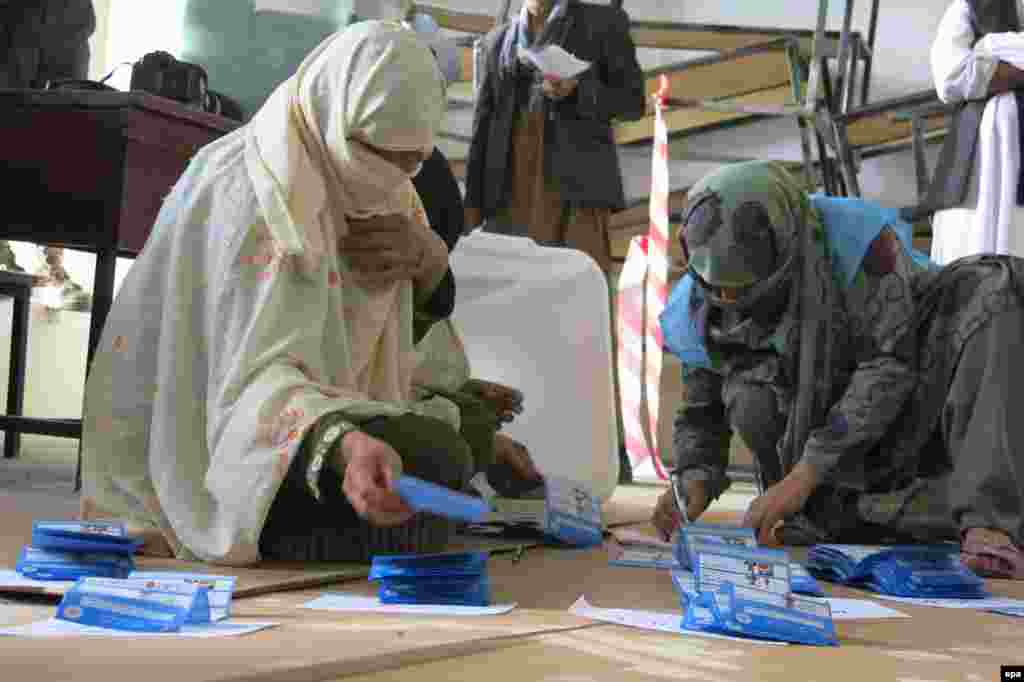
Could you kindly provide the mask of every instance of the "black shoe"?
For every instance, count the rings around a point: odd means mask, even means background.
[[[633,475],[632,468],[625,445],[621,445],[619,450],[620,470],[618,480],[619,484],[628,484],[633,482]]]

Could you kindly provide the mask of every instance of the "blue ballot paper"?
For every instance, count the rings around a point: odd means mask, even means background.
[[[837,641],[829,604],[793,595],[791,587],[792,562],[784,551],[763,549],[752,549],[705,539],[696,539],[688,544],[695,572],[691,583],[682,571],[673,571],[673,581],[679,591],[685,612],[681,628],[699,630],[746,637],[815,645],[836,645]]]
[[[131,557],[118,554],[79,553],[50,550],[27,546],[22,549],[15,568],[18,573],[28,579],[51,581],[74,581],[84,577],[125,578],[133,571],[134,563]]]
[[[33,525],[31,546],[41,549],[80,553],[114,554],[130,556],[141,546],[142,541],[129,537],[123,524],[118,522],[36,521]]]
[[[396,483],[397,492],[414,511],[425,511],[436,515],[468,522],[481,522],[491,509],[482,499],[468,495],[413,477],[402,475]]]
[[[207,587],[195,583],[177,580],[82,578],[65,594],[58,607],[57,618],[84,625],[142,633],[177,632],[186,624],[195,625],[209,624],[211,620]]]
[[[134,571],[127,577],[138,580],[180,581],[188,583],[193,583],[206,588],[210,614],[209,621],[218,621],[227,619],[230,615],[231,603],[237,579],[235,576],[229,576],[171,571]]]
[[[488,554],[484,551],[440,554],[378,556],[373,559],[369,580],[379,582],[379,597],[382,604],[432,604],[478,606],[490,605],[490,589],[487,567]]]
[[[484,525],[470,526],[467,531],[491,535],[497,526],[508,526],[540,533],[555,542],[572,546],[587,547],[600,545],[603,540],[604,525],[599,501],[586,485],[568,479],[548,476],[545,480],[543,499],[518,499],[494,498],[495,510],[483,520]]]
[[[563,543],[576,546],[585,547],[600,545],[603,540],[603,521],[599,502],[593,495],[590,490],[581,484],[567,479],[549,477],[545,479],[546,497],[546,509],[544,529],[548,535]]]
[[[712,542],[724,545],[739,547],[754,548],[758,547],[753,528],[694,523],[682,527],[676,538],[675,547],[676,560],[681,568],[688,569],[692,568],[691,557],[693,552],[691,546],[698,542]],[[805,567],[795,561],[790,563],[791,590],[796,593],[813,596],[823,596],[824,592],[814,576],[809,573]]]
[[[807,567],[811,573],[824,580],[870,589],[881,594],[904,597],[959,598],[983,598],[989,596],[982,579],[961,563],[953,545],[899,546],[828,545],[816,545],[809,551]]]
[[[696,523],[682,526],[676,537],[675,548],[676,558],[681,568],[692,569],[690,545],[699,540],[734,546],[753,548],[758,546],[753,528]]]

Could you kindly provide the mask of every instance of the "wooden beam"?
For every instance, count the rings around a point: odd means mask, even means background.
[[[677,22],[632,21],[631,26],[631,36],[636,46],[646,48],[723,52],[752,46],[781,38],[796,38],[805,54],[809,52],[814,31],[806,29],[791,29],[767,27],[753,27]],[[840,37],[839,31],[827,31],[826,36],[825,54],[834,54]],[[859,33],[851,32],[851,40],[862,40]]]
[[[485,34],[495,26],[495,20],[493,16],[482,14],[454,11],[446,8],[427,4],[416,3],[415,11],[427,14],[433,17],[440,27],[462,32],[478,34]]]
[[[850,122],[846,129],[847,137],[852,148],[856,149],[910,141],[911,135],[911,125],[909,121],[901,121],[893,120],[892,112],[881,112],[873,116],[860,118]],[[947,122],[944,114],[925,118],[923,122],[926,132],[934,132],[942,130],[946,127]]]
[[[461,66],[461,81],[473,83],[475,67],[472,47],[459,47]]]
[[[682,25],[656,24],[646,25],[642,22],[634,22],[631,28],[631,37],[638,48],[648,48],[705,51],[724,51],[742,48],[765,42],[779,37],[768,33],[754,32],[720,33],[712,30]]]
[[[665,118],[670,135],[676,135],[695,132],[723,124],[753,119],[757,116],[747,113],[714,111],[705,109],[688,108],[666,111]],[[791,90],[788,84],[731,98],[724,98],[719,101],[724,104],[730,103],[740,105],[767,106],[791,103]],[[654,118],[651,114],[639,120],[617,123],[613,129],[616,144],[628,144],[651,139],[653,135]]]

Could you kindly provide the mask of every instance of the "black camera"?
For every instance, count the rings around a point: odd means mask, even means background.
[[[159,51],[147,54],[133,66],[130,84],[131,91],[140,90],[181,102],[202,110],[206,109],[208,97],[208,80],[206,71],[200,66],[178,60],[166,52]]]

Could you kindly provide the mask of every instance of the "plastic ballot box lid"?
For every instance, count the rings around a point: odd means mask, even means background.
[[[539,246],[529,238],[493,234],[478,230],[463,238],[450,256],[457,289],[453,321],[463,338],[473,377],[499,382],[523,391],[524,411],[503,432],[525,444],[542,474],[569,479],[589,486],[594,496],[603,501],[611,496],[619,476],[618,440],[613,391],[609,293],[605,277],[593,259],[579,250]]]

